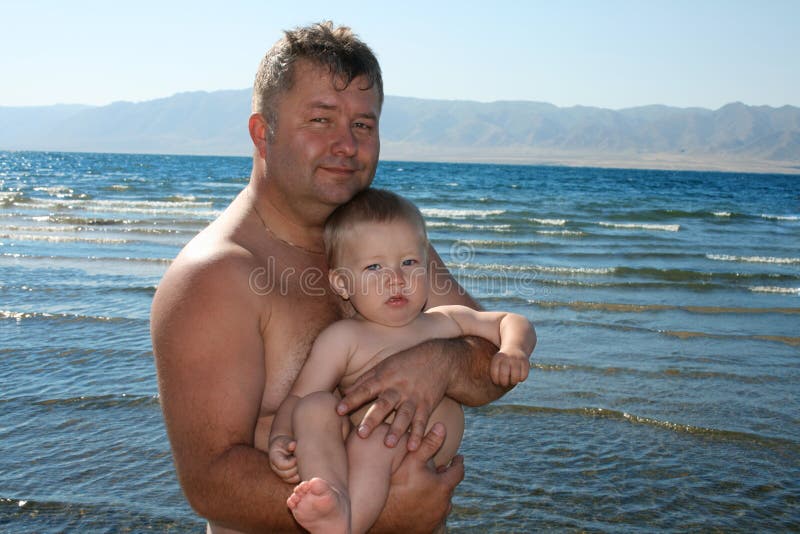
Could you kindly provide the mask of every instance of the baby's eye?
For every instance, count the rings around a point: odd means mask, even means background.
[[[413,259],[407,259],[403,260],[402,265],[405,266],[410,266],[415,265],[419,262],[417,260],[412,258]]]
[[[365,270],[369,270],[374,271],[378,270],[381,268],[380,264],[374,263],[376,264],[371,264],[365,267]]]

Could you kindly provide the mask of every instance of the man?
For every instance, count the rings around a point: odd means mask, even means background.
[[[326,23],[291,31],[266,54],[257,74],[249,127],[255,148],[250,182],[220,216],[186,245],[166,273],[153,300],[151,328],[162,406],[180,483],[192,507],[209,521],[209,531],[298,531],[285,503],[292,490],[272,473],[267,454],[269,433],[274,413],[291,387],[317,334],[327,325],[353,313],[328,286],[321,231],[328,214],[372,182],[380,153],[378,124],[383,98],[380,68],[372,52],[347,29]],[[430,342],[387,359],[346,393],[339,410],[348,412],[375,398],[358,430],[365,437],[394,409],[396,417],[384,442],[393,447],[410,426],[409,451],[393,478],[389,498],[374,531],[431,532],[448,514],[452,491],[464,476],[461,458],[437,473],[426,464],[443,442],[445,429],[439,424],[422,437],[431,410],[445,394],[467,405],[485,404],[505,393],[490,382],[488,367],[494,348],[480,339]],[[433,250],[431,268],[437,282],[428,306],[455,303],[476,306],[450,276]]]

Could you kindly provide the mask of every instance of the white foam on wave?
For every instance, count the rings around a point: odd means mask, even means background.
[[[770,293],[785,294],[796,295],[800,295],[800,288],[777,287],[767,286],[753,286],[747,288],[753,292]]]
[[[11,224],[13,225],[0,225],[0,231],[11,232],[54,232],[73,232],[78,231],[78,228],[74,226],[21,226]]]
[[[41,186],[35,187],[33,191],[41,192],[45,192],[52,196],[59,198],[63,198],[71,196],[74,192],[72,189],[66,186],[61,185],[59,186],[47,186],[49,187]]]
[[[731,212],[721,211],[717,211],[719,212],[713,212],[713,215],[719,217],[730,217],[732,216]]]
[[[156,215],[183,215],[206,218],[214,218],[220,215],[223,211],[208,209],[214,205],[209,201],[198,202],[194,201],[138,201],[94,199],[90,200],[74,199],[43,199],[33,198],[30,207],[36,209],[61,210],[78,210],[91,212],[138,213]]]
[[[458,241],[457,243],[477,246],[500,247],[511,247],[532,246],[539,245],[539,242],[531,241],[501,240],[464,239],[463,239]]]
[[[548,235],[576,236],[582,236],[586,235],[585,232],[580,231],[568,230],[540,230],[536,232],[537,234]]]
[[[784,264],[800,264],[800,258],[771,257],[757,256],[741,256],[733,255],[711,254],[706,254],[706,258],[717,261],[739,262],[750,263],[761,263]]]
[[[530,218],[529,221],[539,224],[544,225],[559,226],[563,226],[568,222],[564,219]]]
[[[767,219],[771,220],[788,221],[800,221],[800,216],[796,215],[779,215],[761,214],[761,217]]]
[[[61,236],[37,234],[3,233],[0,233],[0,239],[6,239],[14,241],[36,241],[58,243],[84,243],[107,244],[124,244],[130,241],[126,239],[110,238],[96,238],[72,236]]]
[[[0,205],[6,204],[9,205],[14,203],[18,198],[22,197],[22,193],[18,191],[0,191]]]
[[[499,215],[505,213],[505,210],[487,210],[465,209],[451,209],[425,208],[421,210],[423,215],[427,217],[450,218],[460,219],[472,217],[484,218],[495,215]]]
[[[659,231],[665,231],[676,232],[680,230],[680,224],[671,224],[667,225],[661,224],[633,223],[613,223],[600,221],[598,225],[606,227],[626,229],[635,229]]]
[[[460,223],[441,221],[426,221],[426,226],[429,228],[454,228],[458,229],[481,230],[503,232],[511,231],[511,224],[485,225],[472,224],[464,223]]]

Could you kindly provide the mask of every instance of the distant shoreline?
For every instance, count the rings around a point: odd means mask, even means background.
[[[689,155],[665,153],[642,153],[636,154],[604,153],[583,153],[570,151],[517,149],[492,149],[469,151],[462,149],[445,149],[412,147],[388,143],[382,143],[381,156],[383,160],[434,162],[504,164],[631,169],[646,170],[656,170],[734,172],[762,174],[783,174],[800,175],[800,161],[774,161],[727,157],[718,155]]]
[[[748,159],[739,159],[717,155],[699,156],[658,153],[623,154],[581,153],[571,151],[516,149],[512,148],[467,150],[432,147],[420,147],[388,142],[381,145],[381,161],[444,163],[549,166],[587,168],[712,172],[759,174],[777,174],[800,175],[800,161],[772,161]],[[137,151],[126,152],[95,150],[75,150],[9,149],[0,147],[0,152],[32,152],[120,154],[139,154],[165,156],[232,157],[251,158],[247,153],[164,153]]]

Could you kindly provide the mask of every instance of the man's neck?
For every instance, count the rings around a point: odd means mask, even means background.
[[[322,235],[324,226],[324,218],[292,209],[296,203],[281,201],[274,192],[270,192],[266,186],[260,185],[256,180],[252,180],[247,187],[247,194],[252,207],[267,233],[275,239],[295,248],[299,249],[311,254],[322,254],[324,250]]]

